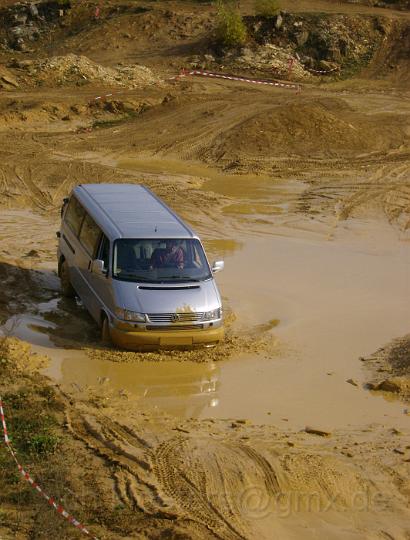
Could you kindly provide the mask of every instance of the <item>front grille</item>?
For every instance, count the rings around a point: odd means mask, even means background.
[[[156,323],[176,323],[193,322],[202,321],[204,316],[204,312],[183,312],[179,313],[163,313],[147,314],[150,321]]]
[[[197,324],[199,325],[160,325],[162,326],[154,325],[147,325],[146,327],[147,331],[177,331],[198,330],[203,329],[203,325],[201,324]]]

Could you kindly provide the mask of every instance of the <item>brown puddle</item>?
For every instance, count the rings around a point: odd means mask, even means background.
[[[182,417],[246,418],[256,423],[283,425],[296,429],[311,424],[334,428],[374,423],[401,427],[408,423],[401,404],[373,396],[362,387],[364,376],[359,357],[367,355],[392,338],[408,332],[410,280],[410,255],[407,243],[398,237],[397,231],[379,216],[373,218],[341,220],[334,216],[313,218],[297,211],[302,184],[269,182],[264,178],[254,177],[252,190],[244,177],[235,177],[234,187],[231,179],[205,180],[202,186],[230,196],[234,204],[249,206],[248,221],[226,221],[225,239],[218,238],[218,230],[208,230],[203,240],[212,256],[224,256],[226,264],[225,271],[216,276],[221,292],[236,316],[233,326],[238,336],[251,330],[277,336],[281,344],[278,350],[249,353],[239,348],[231,359],[201,363],[169,360],[120,363],[88,356],[80,349],[97,343],[97,332],[85,313],[80,316],[80,328],[90,327],[91,336],[72,343],[79,322],[76,314],[55,300],[41,306],[37,315],[24,315],[11,333],[34,344],[35,349],[50,356],[52,362],[44,372],[61,384],[85,390],[89,387],[114,389],[132,393],[140,399],[141,406],[158,407]],[[252,205],[262,203],[267,200],[268,222],[259,222],[261,216],[252,212]],[[354,379],[358,386],[347,383],[347,379]]]

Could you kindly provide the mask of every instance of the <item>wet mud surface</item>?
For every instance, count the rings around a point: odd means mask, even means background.
[[[31,407],[55,415],[60,452],[49,459],[50,472],[34,459],[35,470],[101,538],[256,538],[403,539],[409,536],[408,338],[410,314],[410,115],[408,82],[407,33],[391,32],[367,68],[355,80],[322,80],[304,86],[300,94],[203,79],[167,80],[173,68],[159,40],[146,61],[162,84],[129,91],[96,104],[95,97],[110,90],[96,83],[76,88],[15,88],[0,95],[0,250],[1,394],[6,396],[12,431],[24,426]],[[62,299],[56,271],[56,239],[61,201],[76,184],[88,182],[144,182],[200,233],[210,260],[225,259],[225,271],[217,275],[226,314],[227,342],[211,349],[136,353],[101,346],[99,330],[78,300]],[[73,538],[76,533],[50,516],[42,517],[36,499],[13,500],[13,477],[2,474],[0,538]],[[138,59],[142,53],[127,47],[96,52],[89,37],[80,33],[69,38],[70,45],[109,65],[126,53]],[[409,14],[353,4],[354,13],[385,13],[404,26]],[[338,2],[304,2],[295,9],[323,9],[329,13],[351,9]],[[191,43],[172,53],[179,58],[199,45]],[[116,22],[115,18],[100,28],[93,26],[93,36]]]

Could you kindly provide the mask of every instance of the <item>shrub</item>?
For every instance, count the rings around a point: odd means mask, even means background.
[[[246,27],[238,8],[232,2],[228,2],[221,0],[219,0],[217,6],[218,6],[217,17],[217,39],[224,45],[230,47],[236,47],[244,44],[247,37]]]
[[[255,0],[254,4],[255,14],[267,18],[271,18],[277,15],[280,9],[279,0]]]

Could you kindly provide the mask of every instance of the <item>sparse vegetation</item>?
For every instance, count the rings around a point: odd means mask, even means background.
[[[233,47],[237,47],[242,45],[245,43],[247,36],[247,30],[241,14],[236,4],[230,1],[219,0],[217,4],[217,38],[224,46]]]
[[[255,14],[267,18],[271,18],[277,15],[280,9],[280,5],[278,0],[255,0],[254,4]]]

